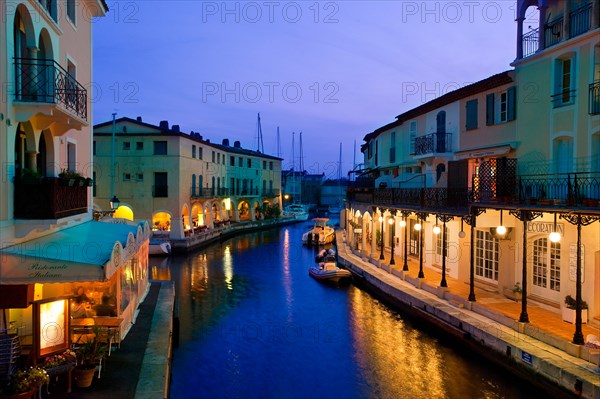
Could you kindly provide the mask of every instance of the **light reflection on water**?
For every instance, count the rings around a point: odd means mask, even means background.
[[[533,393],[506,376],[488,368],[484,360],[468,358],[415,326],[365,292],[353,286],[334,287],[318,283],[308,276],[308,267],[314,263],[315,249],[303,248],[300,243],[301,234],[308,226],[301,224],[280,229],[249,234],[207,248],[189,256],[171,258],[170,272],[176,284],[180,323],[180,346],[174,353],[172,373],[171,398],[449,398],[519,398],[542,397],[541,393]]]

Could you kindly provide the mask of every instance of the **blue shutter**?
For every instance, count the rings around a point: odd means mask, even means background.
[[[486,126],[490,126],[494,124],[494,104],[495,100],[494,98],[494,94],[492,93],[493,94],[488,94],[486,97]]]
[[[516,88],[517,87],[513,86],[508,89],[507,95],[508,93],[507,106],[507,119],[508,121],[512,121],[516,119]]]

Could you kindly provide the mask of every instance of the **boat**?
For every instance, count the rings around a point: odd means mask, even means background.
[[[314,266],[309,269],[309,275],[317,280],[322,281],[327,281],[336,283],[343,279],[351,278],[351,272],[345,269],[338,268],[334,259],[333,261],[328,259],[324,262],[320,262],[318,266]]]
[[[313,218],[314,224],[312,229],[302,235],[302,243],[306,245],[325,245],[334,242],[335,231],[332,227],[327,225],[329,218]]]
[[[168,240],[163,240],[151,239],[149,245],[149,255],[158,256],[167,256],[171,254],[171,244]]]
[[[289,205],[285,208],[283,213],[283,217],[287,217],[292,218],[297,221],[304,221],[308,220],[309,214],[304,205],[297,203]]]

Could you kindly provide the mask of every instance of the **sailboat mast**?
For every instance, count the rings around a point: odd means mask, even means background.
[[[280,134],[279,125],[277,128],[276,149],[276,153],[278,158],[281,158],[281,147],[280,138]]]
[[[300,139],[299,143],[300,147],[300,172],[302,172],[304,171],[303,154],[303,149],[302,136],[302,132],[300,132]]]
[[[341,169],[342,165],[342,142],[340,142],[339,151],[338,171],[338,183],[341,179],[342,175]]]

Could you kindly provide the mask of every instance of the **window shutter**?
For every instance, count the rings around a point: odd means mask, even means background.
[[[488,94],[486,97],[486,126],[490,126],[494,124],[494,104],[495,100],[494,98],[494,94],[492,93],[493,94]]]
[[[517,87],[513,86],[508,89],[508,90],[507,119],[508,121],[512,121],[516,119],[516,88]]]
[[[477,113],[478,101],[477,99],[466,102],[466,129],[468,130],[477,129],[478,127]]]

